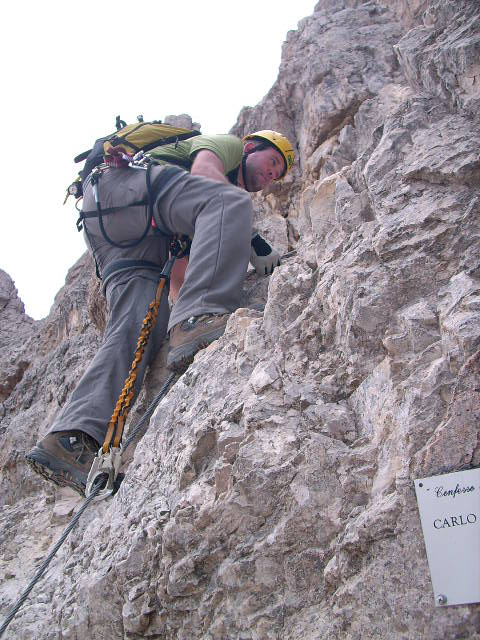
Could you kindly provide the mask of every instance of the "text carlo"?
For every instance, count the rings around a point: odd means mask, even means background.
[[[467,514],[461,514],[453,516],[449,516],[442,518],[438,518],[434,520],[433,525],[435,529],[442,529],[471,524],[475,524],[477,521],[477,516],[474,512]],[[457,483],[454,489],[446,489],[442,486],[436,487],[435,492],[436,497],[439,498],[449,497],[454,498],[458,495],[474,492],[476,487],[472,486],[461,486]]]

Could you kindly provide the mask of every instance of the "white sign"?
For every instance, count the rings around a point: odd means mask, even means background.
[[[464,604],[480,602],[480,469],[475,469],[415,480],[415,486],[436,604],[438,606]]]

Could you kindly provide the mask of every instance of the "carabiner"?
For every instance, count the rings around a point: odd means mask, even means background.
[[[95,499],[98,500],[112,495],[116,488],[115,483],[121,464],[121,456],[122,452],[120,447],[112,447],[105,455],[101,447],[93,462],[87,479],[85,495],[88,498],[92,492],[95,484],[102,476],[107,476],[105,487],[99,491]]]

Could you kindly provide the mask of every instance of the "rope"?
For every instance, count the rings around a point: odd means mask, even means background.
[[[100,481],[95,487],[93,491],[85,501],[80,509],[66,528],[50,553],[45,559],[35,574],[33,578],[25,590],[10,611],[0,628],[0,638],[25,601],[35,585],[43,575],[51,561],[58,551],[69,534],[78,522],[81,516],[91,502],[96,496],[102,487],[102,483]]]
[[[134,395],[133,390],[137,375],[137,368],[142,359],[144,350],[147,344],[151,331],[155,324],[157,317],[162,294],[166,279],[162,276],[157,288],[155,298],[150,304],[142,325],[133,361],[128,375],[123,388],[118,399],[110,421],[106,437],[103,446],[103,453],[107,453],[109,449],[112,439],[115,435],[113,446],[119,447],[124,425],[130,409],[130,405]]]

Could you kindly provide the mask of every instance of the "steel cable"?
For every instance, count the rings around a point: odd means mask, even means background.
[[[122,453],[124,452],[134,439],[137,434],[152,415],[155,409],[160,401],[168,391],[178,374],[172,372],[164,383],[157,395],[148,407],[138,423],[129,434],[122,447]]]
[[[0,628],[0,638],[6,629],[28,597],[32,589],[42,576],[53,558],[54,557],[69,534],[78,522],[81,516],[91,502],[96,496],[102,487],[102,483],[98,482],[93,491],[83,504],[68,526],[66,528],[50,553],[45,559],[37,571],[29,584],[10,611]]]

